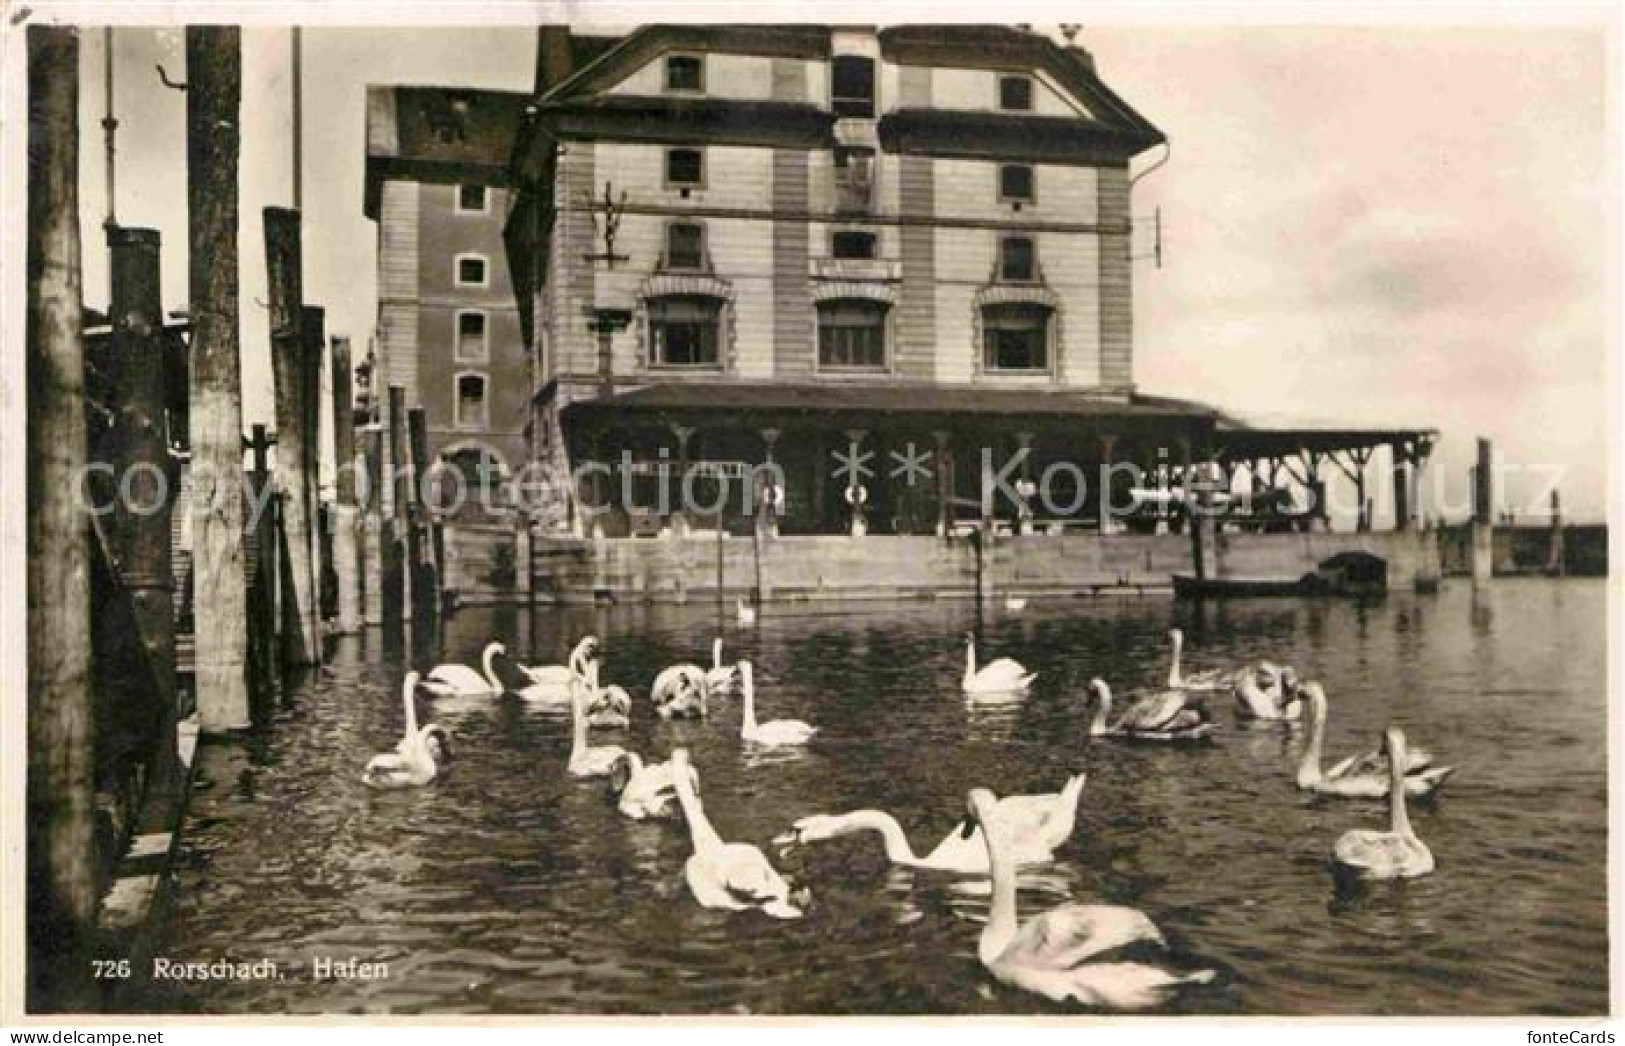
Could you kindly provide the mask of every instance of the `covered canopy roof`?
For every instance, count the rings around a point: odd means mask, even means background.
[[[1365,449],[1388,444],[1426,444],[1438,439],[1437,429],[1419,426],[1361,424],[1347,420],[1296,417],[1278,414],[1219,412],[1215,434],[1219,457],[1236,460],[1290,456],[1305,452],[1325,453]]]

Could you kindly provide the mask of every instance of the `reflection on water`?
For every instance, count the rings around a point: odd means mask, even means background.
[[[603,781],[567,779],[568,718],[509,700],[420,701],[420,713],[453,729],[458,759],[444,778],[425,789],[377,794],[359,783],[364,761],[399,737],[401,657],[373,639],[341,643],[328,670],[293,694],[269,729],[245,744],[205,746],[172,924],[159,953],[180,961],[271,958],[283,965],[284,981],[155,985],[141,1005],[176,1011],[902,1013],[1050,1012],[1050,1003],[993,985],[974,957],[987,906],[986,884],[891,866],[870,832],[809,845],[782,858],[768,842],[801,816],[875,806],[894,813],[920,851],[958,824],[970,786],[1010,793],[1055,791],[1071,772],[1088,771],[1077,828],[1053,865],[1023,874],[1024,916],[1071,898],[1140,906],[1164,928],[1180,956],[1221,971],[1219,982],[1181,997],[1177,1009],[1213,1013],[1600,1013],[1606,1009],[1604,584],[1504,580],[1476,596],[1464,585],[1376,602],[1240,601],[1195,608],[1160,599],[1034,602],[1018,615],[990,610],[979,642],[983,658],[1015,657],[1040,676],[1025,700],[968,703],[960,692],[968,603],[771,607],[754,629],[726,623],[727,656],[754,660],[763,718],[803,718],[821,729],[806,749],[762,749],[740,743],[738,698],[719,701],[709,722],[660,722],[647,701],[648,680],[676,660],[707,664],[716,618],[712,607],[464,611],[450,626],[448,657],[473,663],[493,636],[528,663],[559,663],[586,629],[606,639],[606,675],[634,693],[633,727],[595,736],[661,760],[678,744],[691,748],[707,810],[724,839],[755,843],[816,899],[800,922],[699,909],[681,877],[690,842],[680,822],[632,822],[616,814]],[[1332,702],[1328,756],[1370,748],[1390,718],[1459,771],[1438,803],[1413,807],[1414,823],[1439,860],[1436,874],[1339,898],[1326,865],[1332,843],[1348,828],[1382,826],[1383,806],[1304,797],[1291,785],[1301,730],[1236,721],[1220,701],[1218,742],[1186,748],[1088,739],[1084,687],[1097,674],[1121,691],[1155,684],[1167,672],[1165,629],[1184,627],[1188,670],[1269,656],[1323,681]],[[310,960],[318,955],[389,963],[388,979],[310,982]]]

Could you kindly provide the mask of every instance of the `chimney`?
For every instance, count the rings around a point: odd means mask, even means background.
[[[573,73],[573,57],[569,25],[540,25],[538,29],[535,92],[538,96],[544,94]]]

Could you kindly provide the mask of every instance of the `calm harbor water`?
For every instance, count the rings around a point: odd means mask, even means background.
[[[691,749],[707,810],[725,839],[758,844],[816,899],[800,922],[700,909],[681,877],[689,839],[679,822],[631,822],[615,813],[602,782],[567,779],[568,720],[512,700],[418,704],[455,733],[457,760],[427,789],[379,794],[360,784],[360,767],[399,736],[402,658],[351,640],[249,745],[204,747],[174,911],[158,953],[179,962],[276,960],[279,981],[155,983],[136,1005],[161,1012],[1065,1013],[1065,1008],[994,984],[974,955],[988,899],[950,876],[892,870],[873,834],[831,840],[779,857],[768,841],[806,814],[880,806],[896,815],[921,853],[956,825],[971,786],[1011,793],[1056,790],[1069,772],[1088,771],[1077,829],[1054,865],[1023,875],[1023,914],[1075,898],[1139,906],[1164,928],[1181,960],[1219,970],[1218,982],[1179,997],[1174,1012],[1246,1014],[1596,1014],[1607,1010],[1605,585],[1601,582],[1504,581],[1477,598],[1463,582],[1428,597],[1396,593],[1381,601],[1241,601],[1199,609],[1154,598],[1035,602],[1018,615],[993,610],[984,624],[982,656],[1013,656],[1041,674],[1025,702],[999,707],[968,707],[958,689],[970,604],[925,602],[769,607],[755,628],[726,627],[727,655],[756,661],[760,716],[806,718],[822,730],[807,750],[754,755],[739,742],[737,700],[702,723],[660,723],[646,702],[648,680],[674,660],[708,662],[714,607],[464,611],[452,622],[446,659],[473,662],[491,636],[533,661],[557,662],[586,630],[607,641],[604,681],[624,684],[637,700],[632,728],[594,736],[662,759],[674,745]],[[1166,628],[1186,629],[1186,670],[1268,655],[1324,682],[1332,703],[1328,756],[1371,747],[1390,718],[1459,771],[1436,804],[1413,806],[1414,823],[1439,860],[1430,878],[1337,897],[1326,858],[1342,831],[1386,824],[1382,805],[1304,798],[1291,784],[1302,735],[1283,726],[1243,726],[1219,699],[1220,739],[1195,749],[1088,740],[1082,694],[1095,674],[1122,690],[1154,684],[1167,672]],[[387,980],[312,980],[313,957],[385,962]]]

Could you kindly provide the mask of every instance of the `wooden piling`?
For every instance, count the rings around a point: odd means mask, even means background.
[[[283,537],[287,559],[283,575],[290,583],[283,602],[282,657],[288,665],[316,664],[319,649],[311,553],[311,506],[305,472],[308,410],[305,395],[305,350],[300,330],[302,304],[300,214],[287,208],[268,207],[263,210],[277,434],[276,476],[282,499]]]
[[[324,581],[329,559],[325,552],[327,534],[323,527],[323,505],[321,499],[320,476],[322,451],[320,418],[322,413],[321,376],[327,351],[325,327],[325,308],[302,304],[300,311],[300,338],[303,349],[302,398],[304,412],[303,447],[304,476],[309,517],[311,587],[317,657],[320,661],[322,627],[327,614],[324,608],[324,592],[329,591]]]
[[[256,538],[256,566],[250,581],[248,609],[250,662],[253,668],[253,689],[261,703],[279,691],[280,646],[278,628],[277,580],[280,575],[276,499],[268,452],[274,441],[263,423],[255,423],[246,444],[251,462],[249,477],[250,501],[254,515],[249,524]]]
[[[412,407],[407,412],[409,441],[411,494],[407,536],[411,609],[415,650],[420,651],[432,646],[438,614],[439,587],[432,519],[424,496],[428,457],[426,418],[423,407]]]
[[[338,602],[336,628],[339,634],[354,634],[361,628],[360,554],[355,495],[357,466],[353,422],[353,396],[351,384],[350,342],[347,337],[333,336],[331,344],[332,399],[335,470],[335,501],[333,507],[333,545],[334,567],[338,583]]]
[[[382,428],[374,423],[361,433],[367,481],[362,503],[361,548],[361,582],[364,624],[370,626],[383,624],[383,602],[381,589],[383,578],[381,501],[383,496],[382,475]]]
[[[98,899],[94,828],[93,705],[91,690],[90,569],[85,527],[75,499],[86,461],[81,269],[78,202],[78,38],[75,29],[34,25],[27,29],[28,74],[27,375],[27,592],[31,615],[27,630],[27,720],[28,1008],[33,1011],[73,1012],[88,1009],[94,997],[88,961]]]
[[[390,492],[389,517],[383,521],[381,537],[382,580],[381,584],[383,624],[386,630],[398,636],[406,618],[406,606],[404,518],[407,501],[406,474],[402,467],[406,460],[405,407],[405,386],[391,385],[388,390],[386,475],[383,480]]]
[[[192,329],[190,349],[190,418],[195,626],[195,683],[202,730],[211,733],[247,727],[251,723],[246,681],[246,584],[242,538],[243,471],[237,251],[241,73],[240,30],[231,26],[188,27],[187,34],[188,203],[190,216],[189,289]]]

